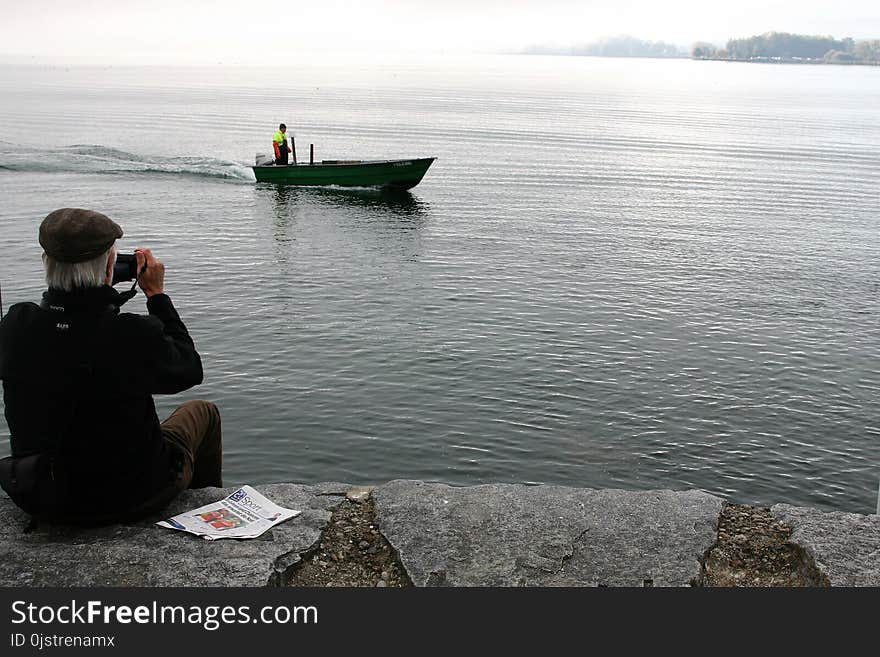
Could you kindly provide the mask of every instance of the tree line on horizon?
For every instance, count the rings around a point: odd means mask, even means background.
[[[648,41],[625,35],[610,37],[604,37],[594,42],[563,47],[557,46],[537,45],[528,47],[524,50],[525,54],[564,55],[610,57],[654,57],[665,58],[684,57],[688,56],[686,49],[674,44],[661,41]]]
[[[719,48],[713,44],[702,42],[695,43],[691,49],[691,57],[695,59],[716,59],[738,61],[802,61],[820,63],[847,64],[880,64],[880,40],[866,40],[856,41],[849,37],[839,40],[829,36],[816,36],[793,34],[781,32],[770,32],[742,39],[729,39],[725,48]]]
[[[523,54],[617,57],[680,58],[689,56],[694,59],[716,59],[736,61],[781,61],[844,64],[880,64],[880,40],[855,40],[849,37],[839,40],[829,36],[815,36],[776,32],[770,32],[746,38],[730,39],[723,48],[707,42],[697,42],[691,47],[689,55],[685,47],[661,41],[647,41],[627,35],[604,37],[593,42],[572,46],[534,45],[523,49]]]

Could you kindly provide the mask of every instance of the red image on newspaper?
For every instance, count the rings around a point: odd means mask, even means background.
[[[223,507],[218,509],[199,514],[197,514],[202,520],[218,530],[226,530],[241,526],[243,523],[242,519],[235,515],[227,508]]]

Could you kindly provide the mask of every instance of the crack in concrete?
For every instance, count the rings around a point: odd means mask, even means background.
[[[277,557],[273,563],[273,570],[267,582],[268,587],[280,587],[287,586],[301,567],[316,554],[320,551],[320,546],[324,538],[325,533],[333,519],[333,515],[342,503],[342,501],[330,508],[331,515],[327,518],[326,522],[320,526],[320,532],[316,540],[304,550],[291,550]],[[331,493],[315,493],[316,496],[336,495]]]
[[[308,549],[298,554],[294,551],[290,553],[298,557],[284,568],[285,572],[281,585],[305,586],[413,586],[412,579],[408,571],[404,568],[398,551],[379,529],[374,499],[371,493],[353,499],[347,492],[336,495],[345,499],[330,507],[331,516],[320,528],[320,534],[316,542]]]
[[[699,559],[700,567],[700,571],[698,576],[690,581],[691,587],[701,587],[706,586],[708,576],[707,571],[707,562],[711,554],[720,545],[720,537],[721,517],[729,502],[724,501],[720,510],[715,520],[715,542],[705,550]]]
[[[592,528],[587,528],[575,537],[570,544],[570,549],[565,551],[558,559],[558,565],[554,568],[547,567],[531,563],[525,558],[516,559],[515,567],[531,571],[541,571],[553,576],[559,575],[564,569],[567,562],[573,558],[576,546]],[[517,580],[519,586],[525,586],[527,583],[525,577],[521,577]],[[553,559],[536,555],[537,558],[548,561],[556,561]]]
[[[773,520],[767,508],[724,502],[716,522],[716,540],[700,557],[700,574],[691,582],[691,586],[796,586],[819,587],[830,586],[830,582],[816,564],[813,556],[799,544],[791,540],[792,528]]]
[[[556,575],[558,574],[564,569],[567,562],[573,558],[576,546],[592,528],[588,527],[577,536],[571,543],[571,549],[569,554],[563,554],[561,560],[559,568],[552,574]]]

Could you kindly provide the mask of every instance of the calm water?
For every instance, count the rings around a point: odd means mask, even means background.
[[[167,264],[167,287],[200,348],[206,368],[205,384],[183,395],[158,399],[162,415],[187,398],[211,398],[222,408],[228,483],[281,481],[375,483],[400,477],[457,483],[524,482],[637,489],[697,487],[739,502],[798,504],[866,513],[875,508],[880,467],[880,358],[877,301],[880,284],[880,69],[577,58],[489,57],[423,60],[400,65],[378,60],[311,65],[307,58],[286,69],[0,68],[0,266],[4,305],[37,298],[42,288],[36,226],[52,208],[80,206],[102,210],[125,226],[124,249],[150,245]],[[318,159],[435,156],[439,159],[412,193],[388,197],[373,191],[303,190],[256,185],[248,168],[256,152],[269,152],[272,132],[281,120],[293,129],[300,161],[314,142]],[[8,453],[8,428],[0,422],[0,452]],[[140,295],[125,310],[144,311]]]

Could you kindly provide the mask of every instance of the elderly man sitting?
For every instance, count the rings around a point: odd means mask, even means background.
[[[127,297],[111,287],[116,256],[116,240],[124,234],[120,226],[106,216],[90,210],[67,208],[51,212],[40,225],[39,234],[48,286],[41,303],[15,303],[0,324],[0,376],[3,382],[5,413],[11,436],[11,457],[0,460],[0,484],[18,506],[37,517],[81,524],[104,524],[141,518],[161,511],[182,489],[221,485],[221,423],[217,407],[208,401],[191,401],[181,405],[160,425],[152,394],[176,394],[203,382],[202,359],[164,288],[164,266],[149,249],[136,249],[137,283],[146,296],[148,315],[119,312]]]

